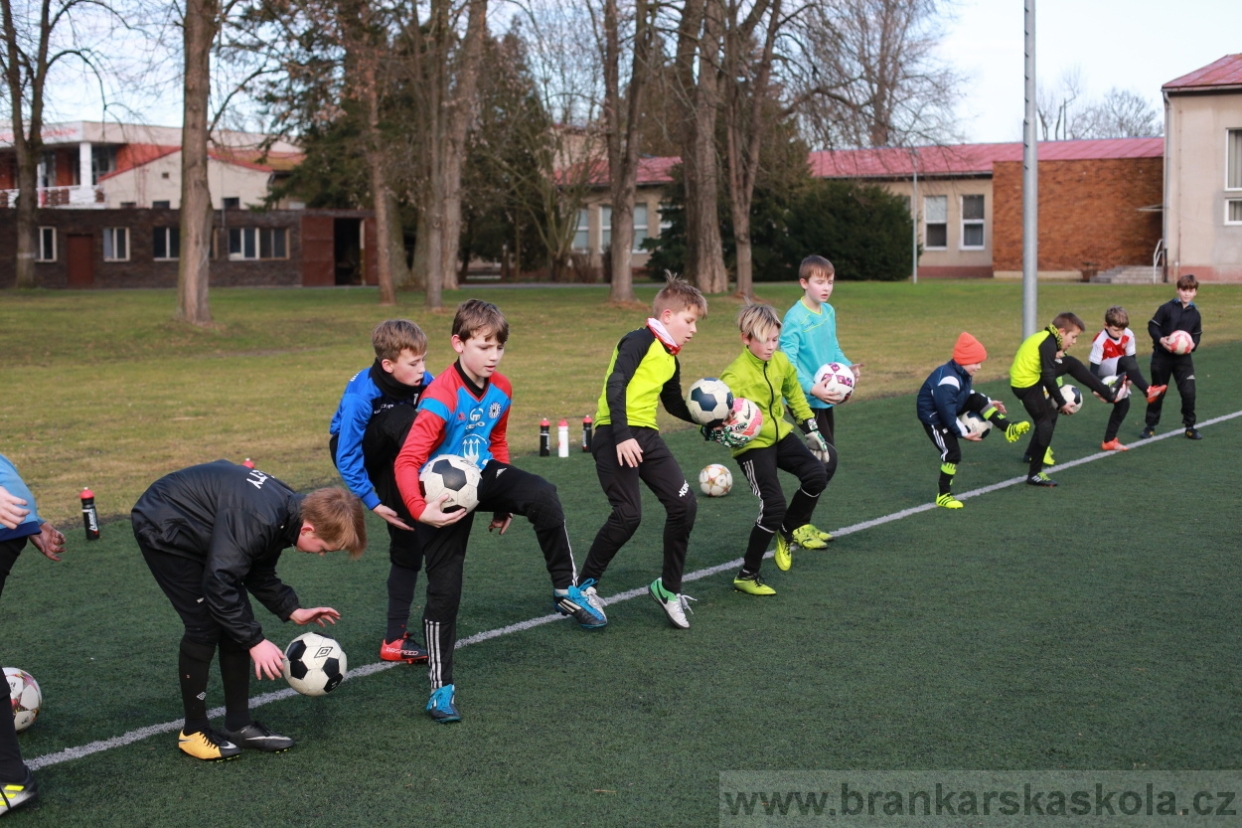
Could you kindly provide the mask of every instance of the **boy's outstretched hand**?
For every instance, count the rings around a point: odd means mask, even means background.
[[[616,446],[618,464],[623,467],[628,467],[637,468],[641,462],[643,453],[641,448],[636,439],[632,438],[620,442]]]
[[[31,537],[31,542],[48,558],[53,561],[61,561],[60,554],[65,550],[65,536],[51,524],[46,522],[42,524],[40,534]]]
[[[313,622],[322,627],[326,626],[325,621],[335,624],[340,617],[340,612],[330,607],[318,607],[314,608],[300,608],[291,613],[290,620],[299,625],[303,625]]]
[[[248,650],[255,665],[255,674],[257,679],[262,680],[265,673],[268,678],[275,680],[282,675],[284,655],[281,649],[270,640],[265,639]]]
[[[389,524],[397,528],[413,532],[413,528],[403,521],[395,510],[381,503],[376,506],[372,511],[384,520]]]

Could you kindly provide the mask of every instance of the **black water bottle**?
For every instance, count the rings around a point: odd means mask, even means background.
[[[593,433],[593,418],[588,414],[583,418],[582,429],[582,450],[585,454],[591,452],[591,448]]]
[[[85,531],[87,541],[100,539],[99,521],[93,493],[89,488],[85,488],[80,495]]]
[[[540,427],[540,439],[539,456],[544,457],[550,456],[550,422],[546,417],[541,420]]]

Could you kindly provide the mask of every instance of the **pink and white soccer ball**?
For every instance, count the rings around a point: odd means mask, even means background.
[[[821,366],[817,371],[814,379],[816,385],[827,383],[827,388],[830,393],[843,393],[842,403],[854,393],[856,380],[853,372],[850,367],[836,362],[832,362]]]
[[[720,464],[713,463],[708,465],[700,472],[699,481],[701,491],[710,497],[721,497],[726,495],[730,492],[733,482],[731,473],[728,468]]]
[[[1184,355],[1190,353],[1194,347],[1193,339],[1190,333],[1182,330],[1175,330],[1168,336],[1171,352],[1177,355]]]
[[[733,413],[725,422],[723,427],[726,433],[725,443],[731,447],[740,447],[746,445],[758,435],[763,425],[763,415],[761,410],[754,402],[744,398],[735,397],[733,403]]]
[[[36,680],[29,673],[17,668],[3,667],[9,687],[15,731],[22,732],[32,725],[40,712],[42,701],[41,690]]]

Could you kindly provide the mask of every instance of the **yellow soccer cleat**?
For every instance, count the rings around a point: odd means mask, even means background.
[[[764,597],[775,595],[776,591],[765,583],[763,581],[758,573],[751,575],[740,572],[733,581],[733,585],[736,590],[751,595]]]
[[[935,501],[935,505],[949,509],[960,509],[964,508],[964,504],[948,493],[938,495]]]
[[[187,735],[183,730],[179,735],[179,741],[178,745],[181,751],[195,758],[208,761],[220,761],[234,758],[241,754],[241,748],[234,744],[217,732],[208,729]]]
[[[1030,431],[1031,427],[1031,423],[1027,421],[1020,421],[1022,422],[1012,423],[1007,427],[1005,434],[1007,442],[1012,443],[1017,442],[1021,436]]]
[[[831,538],[808,523],[794,530],[792,534],[793,542],[804,549],[823,549],[827,547],[827,540]]]
[[[787,571],[791,568],[792,562],[792,541],[786,538],[782,532],[778,530],[776,534],[776,548],[774,554],[774,560],[778,568],[782,571]]]

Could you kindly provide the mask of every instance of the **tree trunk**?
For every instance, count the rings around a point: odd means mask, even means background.
[[[177,318],[195,325],[208,325],[211,321],[208,297],[213,210],[208,182],[208,100],[210,85],[210,51],[220,24],[220,8],[218,0],[187,0],[184,27],[184,56],[185,61],[183,127],[182,131],[181,252],[179,264]]]
[[[16,209],[17,244],[15,262],[15,287],[32,288],[36,286],[37,212],[39,206],[37,168],[43,149],[42,136],[43,91],[47,68],[47,47],[51,28],[47,6],[41,11],[39,47],[34,67],[27,65],[19,49],[16,26],[10,0],[0,0],[0,22],[3,26],[6,74],[5,79],[12,112],[11,124],[17,164],[18,198]],[[31,105],[29,121],[25,122],[22,110],[23,94],[28,88]],[[23,78],[21,70],[23,65],[27,66],[28,76]]]
[[[385,200],[389,226],[389,241],[385,253],[388,259],[393,285],[398,287],[407,285],[410,279],[410,269],[407,260],[404,239],[403,224],[396,195],[390,188],[385,188]]]
[[[722,32],[722,10],[720,0],[687,0],[679,33],[678,66],[684,112],[682,136],[687,228],[687,277],[705,293],[721,293],[728,289],[728,277],[723,258],[723,248],[718,215],[719,188],[715,134],[720,85],[719,63]]]
[[[381,306],[396,306],[396,300],[390,254],[392,235],[391,192],[387,184],[383,140],[380,130],[379,91],[373,54],[361,58],[368,115],[365,156],[370,175],[372,206],[376,221],[378,274],[379,302]]]

